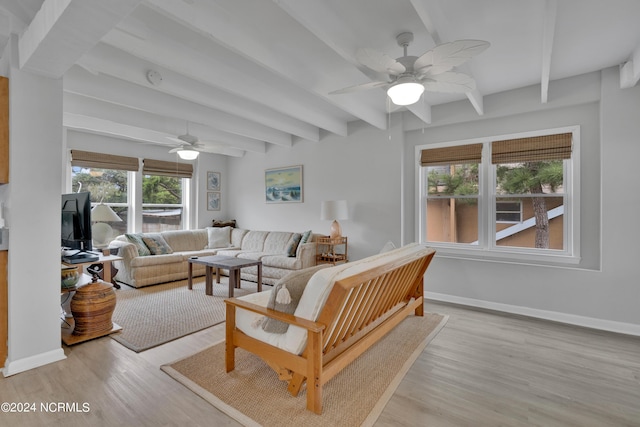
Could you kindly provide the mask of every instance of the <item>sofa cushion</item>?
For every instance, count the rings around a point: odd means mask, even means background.
[[[248,230],[244,229],[232,228],[231,233],[231,246],[236,248],[240,248],[242,246],[242,242],[244,237],[248,232]]]
[[[152,255],[150,251],[143,240],[143,234],[125,234],[126,239],[131,243],[135,245],[139,256],[147,256]]]
[[[293,233],[289,232],[269,232],[265,239],[264,244],[262,251],[273,254],[286,254],[287,248],[288,243],[289,243]]]
[[[131,267],[136,268],[146,266],[157,266],[161,268],[163,265],[174,264],[178,264],[183,263],[185,259],[184,255],[177,253],[162,255],[152,256],[139,256],[131,260]]]
[[[179,252],[204,249],[208,242],[207,230],[203,229],[199,229],[195,230],[177,230],[163,231],[161,234],[174,252]]]
[[[205,249],[209,249],[224,248],[231,246],[231,226],[217,228],[219,227],[206,227],[207,232],[208,236],[208,243],[205,247]]]
[[[173,253],[172,249],[167,243],[160,233],[146,233],[142,235],[142,239],[145,244],[148,248],[152,255],[156,255],[169,254]]]
[[[291,270],[296,270],[302,268],[302,260],[298,258],[294,257],[290,257],[286,255],[278,255],[266,254],[260,258],[264,267],[273,267],[286,269]]]
[[[274,310],[290,314],[294,313],[306,286],[309,280],[318,270],[329,267],[329,264],[324,264],[293,272],[288,274],[277,282],[270,297],[267,307]],[[265,317],[261,326],[266,332],[282,334],[287,332],[290,324],[274,319]]]
[[[269,233],[270,232],[264,231],[259,231],[249,230],[243,238],[241,247],[243,251],[247,251],[262,252],[264,249],[264,244],[265,240]]]

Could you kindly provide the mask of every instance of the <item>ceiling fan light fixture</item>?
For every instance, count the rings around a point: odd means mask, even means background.
[[[391,98],[392,102],[397,105],[402,106],[410,105],[416,103],[420,98],[424,91],[424,86],[421,84],[416,82],[414,78],[409,76],[399,78],[387,91],[387,95]]]
[[[177,153],[180,158],[184,160],[194,160],[198,157],[199,153],[198,151],[188,148],[183,148],[179,150],[178,149]]]

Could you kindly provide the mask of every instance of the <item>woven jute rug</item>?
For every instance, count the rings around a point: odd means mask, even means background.
[[[196,354],[161,367],[162,370],[235,420],[247,426],[272,426],[295,425],[309,427],[373,425],[402,379],[420,354],[446,323],[447,317],[436,314],[427,314],[423,317],[410,316],[330,381],[323,388],[323,413],[319,415],[306,410],[306,392],[304,388],[296,398],[287,393],[287,383],[279,380],[275,372],[256,356],[241,349],[236,349],[236,369],[229,373],[225,372],[224,340]]]
[[[193,290],[188,290],[186,280],[136,289],[125,286],[116,291],[116,306],[111,320],[123,328],[121,332],[109,336],[134,352],[140,352],[176,339],[225,321],[225,310],[224,299],[228,297],[228,278],[223,277],[220,284],[214,284],[212,296],[205,295],[204,277],[194,282]],[[243,281],[242,288],[234,290],[234,296],[240,296],[257,291],[256,283]]]

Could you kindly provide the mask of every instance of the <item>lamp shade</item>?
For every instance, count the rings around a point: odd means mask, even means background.
[[[321,205],[321,220],[344,220],[348,219],[348,211],[347,204],[346,200],[339,200],[335,201],[323,201]]]
[[[424,90],[424,86],[421,84],[416,82],[414,78],[410,77],[402,77],[386,91],[394,104],[402,106],[413,104],[419,100]]]
[[[188,148],[185,148],[178,150],[177,153],[180,158],[184,160],[194,160],[198,157],[199,153],[198,151]]]
[[[91,212],[91,222],[121,222],[122,220],[110,207],[102,203],[100,203],[93,208]]]

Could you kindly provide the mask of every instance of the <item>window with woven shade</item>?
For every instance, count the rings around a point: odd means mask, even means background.
[[[71,167],[72,192],[87,191],[91,192],[91,201],[94,206],[99,203],[109,206],[118,216],[123,221],[109,223],[113,231],[113,235],[106,238],[114,238],[118,235],[126,233],[129,227],[131,202],[129,198],[129,180],[130,172],[136,172],[139,168],[139,161],[138,157],[121,156],[73,149],[70,151]]]
[[[570,127],[551,131],[529,132],[525,134],[481,139],[464,142],[419,147],[416,152],[419,170],[420,202],[420,236],[422,242],[435,246],[441,245],[452,251],[483,251],[483,256],[491,255],[497,258],[519,259],[544,263],[577,263],[579,258],[579,221],[577,205],[579,198],[579,127]]]
[[[185,225],[185,196],[189,193],[185,190],[188,179],[192,178],[193,172],[192,164],[164,161],[144,158],[143,162],[142,195],[142,226],[143,232],[157,232],[183,229]]]

